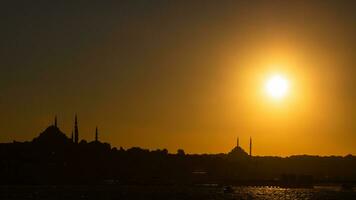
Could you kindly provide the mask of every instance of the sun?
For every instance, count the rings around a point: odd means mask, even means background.
[[[280,99],[286,96],[289,90],[289,81],[283,76],[279,74],[274,74],[276,75],[273,75],[266,81],[265,88],[268,95],[275,99]]]

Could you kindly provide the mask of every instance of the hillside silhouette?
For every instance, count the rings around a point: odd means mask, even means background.
[[[30,142],[0,143],[0,184],[99,184],[206,184],[210,183],[219,184],[266,185],[283,184],[289,186],[295,186],[314,183],[356,183],[356,157],[351,155],[343,157],[339,156],[330,156],[326,157],[302,155],[283,158],[267,156],[251,156],[251,148],[249,154],[237,144],[229,153],[213,154],[186,154],[183,149],[178,150],[176,154],[168,153],[167,149],[149,150],[136,147],[127,149],[111,147],[109,143],[99,141],[98,129],[96,129],[94,141],[88,142],[84,140],[76,141],[75,134],[79,136],[78,132],[69,137],[61,131],[56,122],[47,128]]]

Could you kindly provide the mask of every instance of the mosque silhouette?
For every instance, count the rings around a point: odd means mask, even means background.
[[[51,145],[60,145],[73,144],[86,143],[85,139],[81,141],[79,139],[79,135],[78,120],[77,115],[75,115],[74,124],[74,132],[72,131],[70,139],[65,133],[64,133],[59,129],[57,121],[57,116],[55,116],[54,123],[48,127],[41,133],[40,133],[38,137],[36,137],[31,141],[34,143],[46,144]],[[91,142],[99,144],[99,137],[98,126],[97,128],[96,126],[95,131],[94,141]]]
[[[66,134],[61,131],[58,126],[57,120],[57,116],[55,116],[54,121],[54,123],[47,128],[41,133],[38,137],[34,138],[32,142],[37,143],[47,144],[50,146],[62,145],[71,144],[78,144],[80,143],[79,136],[78,119],[77,115],[75,115],[74,122],[74,133],[72,130],[71,136],[69,139]],[[252,157],[252,139],[250,136],[249,145],[249,155],[239,144],[239,138],[237,138],[236,145],[228,154],[229,156],[234,157]],[[90,143],[95,143],[100,144],[99,140],[99,136],[98,127],[96,127],[95,130],[95,134],[94,139],[95,140]],[[82,139],[82,143],[86,143],[86,141]]]

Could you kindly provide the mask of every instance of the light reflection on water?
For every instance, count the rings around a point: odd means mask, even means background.
[[[228,193],[224,192],[223,188],[219,186],[203,186],[181,185],[160,186],[158,185],[142,185],[140,186],[128,185],[63,185],[61,186],[0,186],[0,200],[20,200],[24,199],[33,200],[48,200],[56,199],[75,200],[79,199],[84,200],[98,199],[115,200],[119,200],[123,199],[128,200],[356,200],[356,191],[346,191],[336,187],[318,187],[311,189],[293,189],[265,187],[233,187],[232,192]]]
[[[339,188],[335,187],[331,187],[327,188],[322,187],[310,189],[292,188],[294,189],[286,188],[259,187],[258,187],[234,187],[234,191],[231,195],[231,199],[252,200],[326,200],[330,199],[331,200],[356,200],[356,191],[344,191]]]

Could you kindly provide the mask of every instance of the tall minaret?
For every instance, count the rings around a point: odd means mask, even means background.
[[[95,134],[95,141],[98,142],[98,127],[96,127]]]
[[[75,119],[74,134],[75,134],[74,137],[75,135],[74,141],[77,145],[79,141],[79,137],[78,126],[77,115],[75,115]]]
[[[54,124],[55,127],[57,127],[57,115],[55,115]]]
[[[237,137],[237,143],[236,147],[239,147],[239,137]]]
[[[250,142],[249,155],[252,156],[252,138],[250,136]]]

